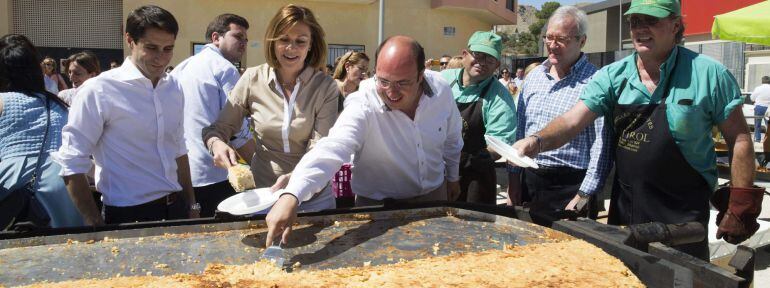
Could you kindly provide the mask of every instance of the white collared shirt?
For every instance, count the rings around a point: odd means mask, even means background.
[[[209,185],[227,180],[227,170],[214,166],[212,158],[202,140],[202,128],[209,126],[216,120],[225,104],[228,95],[240,78],[240,74],[233,64],[223,57],[219,49],[212,44],[207,44],[199,53],[181,62],[170,74],[180,82],[185,96],[184,132],[186,145],[189,150],[188,156],[193,187],[199,187]],[[245,119],[240,131],[230,143],[236,148],[243,146],[252,136],[249,131],[248,120]],[[252,155],[240,155],[247,158]]]
[[[292,116],[296,102],[297,95],[300,87],[301,81],[299,77],[295,80],[297,82],[294,86],[291,95],[287,101],[286,96],[284,93],[283,85],[278,81],[276,77],[276,73],[270,73],[268,77],[268,83],[272,82],[277,84],[276,89],[278,93],[284,101],[283,109],[284,111],[282,122],[281,134],[283,145],[283,153],[291,153],[290,148],[289,135],[291,124]]]
[[[93,156],[96,166],[95,172],[96,188],[102,193],[104,205],[125,207],[142,204],[182,189],[178,181],[176,159],[186,153],[183,131],[183,115],[184,99],[180,86],[174,78],[164,74],[155,87],[136,67],[128,57],[121,67],[104,72],[84,83],[78,90],[69,114],[69,119],[62,132],[62,147],[52,156],[62,167],[60,175],[65,176],[88,172],[92,164],[89,157]]]
[[[458,181],[460,154],[463,144],[461,134],[461,118],[448,85],[438,72],[426,71],[425,78],[432,91],[421,95],[414,121],[401,111],[388,109],[377,93],[373,78],[362,81],[359,91],[350,94],[345,101],[345,108],[327,137],[321,139],[302,159],[295,168],[286,191],[295,195],[301,201],[306,201],[325,186],[342,164],[350,160],[350,154],[355,154],[353,174],[351,185],[355,194],[378,200],[386,198],[403,199],[424,195],[440,187],[445,180]]]

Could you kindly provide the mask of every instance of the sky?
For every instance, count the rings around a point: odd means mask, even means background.
[[[594,3],[604,1],[602,0],[550,0],[552,1],[546,0],[518,0],[518,4],[521,5],[530,5],[534,6],[538,9],[540,9],[543,3],[546,2],[558,2],[563,5],[573,5],[579,3]]]

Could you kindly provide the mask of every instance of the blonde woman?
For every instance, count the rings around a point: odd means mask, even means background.
[[[324,31],[309,8],[293,5],[288,5],[281,8],[270,21],[264,38],[265,56],[267,63],[247,69],[232,91],[217,121],[210,126],[203,129],[203,140],[213,157],[216,166],[223,167],[236,166],[236,151],[226,143],[240,128],[244,117],[250,116],[253,123],[257,148],[255,155],[240,155],[251,160],[251,167],[257,187],[272,187],[274,192],[285,186],[295,166],[301,158],[321,137],[325,137],[336,120],[338,113],[338,101],[341,96],[337,85],[333,79],[322,72],[325,61],[327,48]],[[335,207],[333,195],[329,192],[315,194],[313,198],[302,203],[299,210],[316,211]]]
[[[45,57],[41,64],[40,63],[43,73],[46,90],[54,94],[58,94],[59,91],[64,90],[69,88],[66,83],[63,77],[58,73],[56,62],[53,58]]]
[[[370,59],[365,53],[361,52],[350,51],[342,56],[334,72],[333,76],[343,96],[345,97],[349,94],[358,90],[358,86],[361,81],[367,78],[368,68]]]
[[[350,51],[340,57],[333,76],[343,96],[340,99],[339,110],[342,111],[344,104],[344,97],[358,90],[359,83],[368,77],[368,73],[369,57],[363,52]],[[332,190],[336,199],[336,207],[352,207],[354,204],[354,196],[350,184],[350,180],[352,176],[352,159],[349,163],[345,163],[332,179]]]
[[[463,57],[461,56],[453,56],[449,61],[445,69],[452,69],[463,68],[463,64],[462,63]]]

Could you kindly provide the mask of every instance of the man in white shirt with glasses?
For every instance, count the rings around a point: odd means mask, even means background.
[[[423,49],[415,40],[405,36],[394,36],[384,41],[376,51],[375,76],[362,82],[358,91],[348,96],[344,109],[327,137],[320,140],[313,149],[305,155],[296,167],[289,183],[267,216],[268,231],[267,246],[272,245],[274,237],[281,235],[284,244],[296,216],[297,206],[319,192],[344,162],[349,160],[351,154],[355,154],[354,175],[351,185],[356,197],[356,206],[380,205],[386,199],[395,199],[410,202],[447,200],[459,194],[459,170],[460,152],[462,148],[461,118],[448,85],[437,72],[426,71],[424,66],[425,58]]]

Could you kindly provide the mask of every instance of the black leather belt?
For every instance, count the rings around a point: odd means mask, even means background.
[[[155,204],[160,204],[167,205],[167,206],[172,204],[176,202],[179,197],[180,192],[173,192],[163,197],[151,201],[140,205]]]

